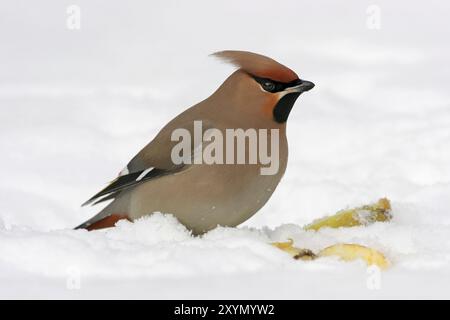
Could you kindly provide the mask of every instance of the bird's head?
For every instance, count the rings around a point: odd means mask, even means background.
[[[298,97],[304,92],[311,90],[315,86],[312,82],[300,79],[294,71],[272,59],[268,57],[254,53],[245,51],[220,51],[212,55],[226,61],[238,67],[238,70],[231,75],[218,90],[217,94],[228,101],[232,102],[230,107],[237,110],[232,111],[252,116],[265,121],[271,121],[278,124],[282,124],[286,122],[293,106]]]

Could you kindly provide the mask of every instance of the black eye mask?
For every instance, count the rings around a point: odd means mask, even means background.
[[[265,91],[272,93],[280,92],[290,87],[296,86],[302,83],[303,82],[299,79],[286,83],[277,81],[267,78],[263,78],[255,76],[252,75],[253,79],[258,82]]]
[[[259,83],[264,90],[270,93],[274,93],[284,91],[289,88],[302,85],[304,86],[303,90],[295,91],[290,92],[285,94],[277,103],[273,110],[274,120],[279,123],[285,123],[297,99],[301,94],[302,92],[307,91],[313,88],[314,84],[311,82],[298,79],[292,81],[287,83],[283,82],[276,81],[268,78],[263,78],[251,75],[255,81]]]
[[[283,123],[287,121],[289,115],[295,102],[300,95],[301,94],[297,92],[293,92],[287,94],[280,99],[275,107],[273,111],[274,120],[279,123]],[[303,80],[297,79],[288,83],[285,83],[266,78],[262,78],[254,76],[253,77],[261,86],[265,91],[272,93],[280,92],[286,90],[287,88],[296,86],[301,84]]]

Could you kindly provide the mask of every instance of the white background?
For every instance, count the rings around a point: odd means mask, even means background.
[[[450,45],[449,6],[443,1],[223,1],[74,1],[26,1],[1,2],[0,7],[0,139],[2,178],[0,182],[0,297],[115,298],[293,298],[450,297],[450,214],[450,94],[448,89]],[[288,121],[289,159],[287,173],[269,203],[242,227],[235,229],[218,229],[201,238],[192,238],[173,218],[157,215],[134,224],[122,223],[115,230],[91,233],[69,230],[97,212],[99,208],[80,208],[80,204],[101,188],[175,115],[210,95],[234,69],[207,56],[211,53],[227,49],[247,50],[265,54],[292,68],[303,78],[313,81],[317,86],[298,100]],[[331,258],[307,262],[294,261],[266,243],[292,237],[298,246],[316,250],[337,242],[354,242],[371,246],[385,253],[394,266],[382,274],[379,290],[371,290],[366,284],[369,274],[362,262],[344,263]],[[393,222],[344,230],[326,230],[316,233],[303,232],[299,226],[346,207],[372,202],[385,195],[393,201]],[[66,8],[73,3],[81,8],[81,30],[68,30]],[[380,9],[380,29],[370,28],[370,5]],[[74,274],[78,289],[70,290]]]

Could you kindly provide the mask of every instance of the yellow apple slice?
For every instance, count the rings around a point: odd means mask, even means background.
[[[316,256],[321,257],[336,256],[345,261],[351,261],[355,260],[360,259],[364,260],[368,265],[375,265],[382,269],[386,269],[389,265],[389,263],[385,256],[380,252],[374,249],[356,244],[336,244],[321,250]]]
[[[389,262],[382,253],[374,249],[360,245],[354,244],[338,244],[327,247],[321,250],[318,254],[314,254],[311,250],[299,248],[293,246],[293,240],[291,239],[285,242],[278,242],[272,243],[272,245],[289,254],[295,259],[308,260],[313,260],[317,258],[324,257],[334,256],[338,257],[344,261],[353,261],[359,259],[364,260],[369,265],[376,265],[381,269],[385,269],[389,266]]]
[[[276,242],[272,243],[272,245],[291,255],[295,259],[308,260],[312,260],[316,258],[316,256],[311,250],[298,248],[293,246],[293,240],[289,238],[287,242]]]
[[[350,227],[364,225],[368,225],[378,221],[388,221],[392,219],[390,201],[386,198],[382,198],[376,203],[351,209],[342,210],[334,215],[317,220],[303,228],[306,230],[314,230],[316,231],[322,228],[329,227],[329,228]]]

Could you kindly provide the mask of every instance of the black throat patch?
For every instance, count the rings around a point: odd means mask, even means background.
[[[273,111],[274,118],[276,122],[281,123],[283,123],[287,121],[289,115],[291,110],[300,94],[299,92],[292,92],[294,93],[289,93],[283,96],[278,102],[275,107]]]

